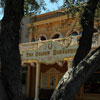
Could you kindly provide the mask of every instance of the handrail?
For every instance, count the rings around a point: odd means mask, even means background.
[[[23,43],[19,44],[19,47],[20,51],[28,50],[32,49],[30,50],[35,50],[39,48],[41,46],[50,41],[58,42],[59,43],[63,45],[64,46],[70,45],[68,46],[74,45],[78,45],[78,42],[79,36],[74,36],[72,37],[68,37],[70,38],[65,37],[63,38],[53,39],[41,41],[41,40],[34,42]],[[95,44],[93,42],[92,47],[97,47],[98,45],[97,41]]]

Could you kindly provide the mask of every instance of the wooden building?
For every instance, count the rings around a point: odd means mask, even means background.
[[[81,27],[79,23],[78,15],[76,15],[73,19],[71,15],[67,16],[67,15],[63,13],[63,10],[58,10],[56,11],[55,11],[43,14],[37,16],[36,20],[34,23],[36,30],[34,30],[31,28],[29,37],[29,41],[31,42],[19,44],[22,60],[23,71],[22,72],[23,94],[30,98],[32,98],[35,100],[49,100],[52,94],[60,79],[69,68],[78,46],[78,41],[81,35],[82,35],[82,31]],[[99,100],[100,98],[100,75],[99,71],[98,71],[94,73],[93,77],[92,77],[88,80],[84,86],[82,86],[79,92],[76,97],[77,100]],[[99,36],[100,31],[98,30],[97,29],[98,23],[95,22],[94,34],[93,38],[93,42],[92,49],[95,49],[100,43],[100,34]],[[28,23],[27,27],[32,27],[30,23],[29,25]]]

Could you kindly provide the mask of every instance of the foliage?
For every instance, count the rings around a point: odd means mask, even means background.
[[[1,0],[0,4],[0,8],[5,6],[4,5],[5,0]]]
[[[39,0],[24,0],[24,10],[25,14],[29,14],[31,12],[35,14],[39,14],[41,11],[42,10],[46,10],[47,9],[46,6],[45,0],[40,0],[40,2],[37,1]],[[64,3],[62,7],[60,8],[67,8],[67,13],[69,13],[69,12],[73,14],[74,16],[76,12],[79,12],[81,16],[83,12],[86,5],[86,2],[89,0],[64,0]],[[3,7],[4,7],[4,4],[5,0],[1,0],[0,6]],[[58,0],[48,0],[52,3],[55,3],[56,2],[57,4]],[[99,9],[98,12],[100,12],[100,4],[99,2],[97,8]]]
[[[25,14],[29,14],[30,12],[35,14],[39,14],[42,8],[43,9],[45,10],[46,9],[45,6],[45,2],[42,0],[41,2],[37,2],[37,0],[25,0],[24,3],[24,10]]]
[[[26,15],[32,12],[33,13],[35,14],[40,13],[41,9],[45,10],[46,9],[45,6],[46,5],[44,1],[45,0],[43,0],[40,2],[39,2],[36,0],[24,0],[24,14]],[[0,5],[1,8],[4,8],[5,4],[5,0],[1,0]]]

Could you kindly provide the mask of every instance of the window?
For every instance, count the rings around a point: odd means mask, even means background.
[[[40,38],[42,41],[47,39],[43,36],[40,37]]]
[[[56,39],[60,37],[60,36],[61,35],[57,34],[53,36],[52,39]]]
[[[79,35],[78,34],[77,32],[74,32],[70,35],[75,36]]]
[[[41,88],[46,89],[54,89],[62,77],[61,75],[42,75],[41,80]]]
[[[94,73],[87,81],[84,86],[84,92],[87,93],[91,93],[100,94],[100,73]]]
[[[79,35],[82,35],[82,32],[79,32]]]
[[[63,75],[63,73],[61,73],[57,70],[58,69],[52,68],[50,69],[44,73],[41,73],[41,89],[55,89],[56,86]]]
[[[63,76],[58,76],[58,83],[62,77]]]
[[[37,39],[42,41],[46,40],[46,37],[45,36],[41,36]]]
[[[56,84],[56,76],[50,76],[50,80],[49,87],[51,88],[55,88]]]
[[[42,88],[47,88],[48,86],[48,76],[42,76],[42,83],[41,81],[42,85]]]
[[[30,41],[35,42],[35,39],[31,38],[33,39]]]

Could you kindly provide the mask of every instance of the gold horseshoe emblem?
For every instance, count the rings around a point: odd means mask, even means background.
[[[48,49],[52,49],[52,43],[51,43],[49,44],[48,45]]]

